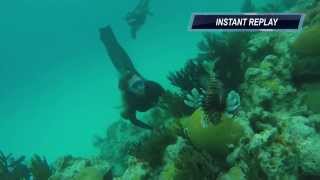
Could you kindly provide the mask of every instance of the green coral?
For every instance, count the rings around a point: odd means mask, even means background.
[[[240,167],[236,166],[234,167],[233,167],[226,173],[218,177],[218,180],[246,180],[246,177],[244,173]]]
[[[312,57],[297,59],[294,61],[293,72],[292,71],[293,80],[296,84],[311,83],[320,81],[320,74],[319,70],[320,68],[320,56],[318,57]]]
[[[297,38],[293,44],[293,49],[298,55],[303,56],[320,56],[320,50],[319,52],[320,42],[320,25],[315,25],[304,29],[304,30]]]
[[[221,122],[215,125],[208,121],[206,121],[205,114],[201,108],[199,108],[188,118],[183,119],[183,125],[191,141],[195,146],[205,150],[211,154],[215,156],[226,156],[230,151],[230,147],[236,145],[240,139],[240,138],[244,136],[244,130],[242,126],[232,118],[228,117],[225,115],[222,116]]]
[[[304,102],[306,103],[310,110],[311,110],[316,113],[320,113],[320,83],[313,83],[311,84],[304,84],[303,87],[305,95]]]
[[[262,81],[262,86],[267,88],[268,89],[269,89],[274,92],[278,92],[280,87],[281,87],[281,82],[277,79],[271,79],[267,80],[263,82]]]
[[[177,172],[175,165],[175,163],[173,162],[169,162],[171,163],[166,164],[166,166],[165,166],[160,174],[160,178],[158,179],[174,180],[175,180],[176,174],[177,173],[176,170]]]

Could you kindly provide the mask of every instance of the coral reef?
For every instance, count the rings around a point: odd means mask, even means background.
[[[202,61],[209,60],[207,61],[212,61],[216,60],[216,58],[224,54],[226,50],[227,46],[227,43],[223,36],[212,33],[204,33],[203,35],[204,39],[197,44],[198,48],[200,51],[200,53],[198,55],[197,60]]]
[[[18,158],[17,159],[12,156],[12,154],[6,155],[1,151],[0,152],[0,179],[3,180],[15,180],[24,179],[28,180],[30,177],[30,173],[28,167],[24,164],[23,163],[25,160],[25,158],[26,157],[22,156]]]
[[[178,93],[170,92],[171,91],[166,91],[164,95],[162,96],[160,100],[159,107],[167,111],[167,113],[173,117],[177,118],[181,118],[181,117],[190,115],[194,111],[194,107],[191,106],[193,105],[187,105],[189,104],[184,101],[186,101],[183,95],[179,95]],[[193,90],[190,92],[192,92],[197,90]]]
[[[204,33],[204,39],[198,43],[199,55],[198,53],[197,57],[188,61],[183,69],[174,73],[169,74],[168,78],[173,85],[179,88],[182,92],[187,93],[194,89],[200,92],[207,87],[208,82],[210,78],[210,74],[214,71],[217,75],[224,85],[226,90],[229,91],[238,88],[243,79],[243,69],[241,68],[240,59],[242,51],[245,49],[249,34],[245,33],[241,34],[242,35],[237,34],[227,33],[221,35],[212,33]]]
[[[304,94],[304,102],[308,107],[309,109],[315,113],[320,113],[320,83],[306,83],[308,84],[303,84],[302,89],[302,90]]]
[[[236,166],[234,167],[233,167],[226,173],[221,175],[216,179],[219,180],[246,180],[245,174],[242,171],[240,167]]]
[[[299,56],[294,60],[293,67],[292,80],[297,87],[304,92],[305,97],[304,101],[313,112],[320,112],[320,110],[318,107],[319,97],[318,90],[319,92],[320,75],[319,70],[320,66],[320,62],[319,45],[320,47],[319,29],[320,25],[318,24],[307,27],[301,34],[300,33],[293,43],[293,51]]]
[[[234,165],[238,164],[244,171],[250,179],[255,179],[258,177],[261,179],[275,179],[292,177],[298,177],[300,167],[304,173],[311,175],[317,175],[316,166],[313,162],[317,162],[317,160],[306,156],[303,152],[309,151],[312,146],[305,146],[307,151],[303,151],[301,143],[308,137],[317,137],[313,128],[306,124],[311,121],[305,117],[308,112],[303,103],[303,97],[290,83],[290,77],[292,70],[290,63],[293,63],[290,53],[277,53],[277,55],[269,55],[257,64],[251,64],[251,67],[247,69],[245,77],[245,83],[242,87],[244,93],[242,99],[244,99],[243,105],[245,110],[248,111],[247,116],[251,127],[256,134],[246,141],[242,141],[241,145],[237,148],[228,157],[228,162]],[[280,49],[273,48],[274,52],[286,51],[290,45],[290,41],[285,41],[287,45],[282,45]],[[315,153],[310,156],[317,158]],[[255,167],[257,168],[251,169],[247,167]]]
[[[104,175],[109,172],[110,166],[107,162],[100,159],[94,158],[91,159],[77,158],[70,156],[66,156],[59,159],[55,162],[54,169],[54,175],[50,176],[49,180],[90,180],[94,179],[97,180],[103,180]]]
[[[223,157],[229,153],[232,148],[236,146],[240,139],[244,135],[244,131],[241,125],[232,118],[228,117],[227,115],[223,115],[219,123],[215,125],[208,120],[206,120],[204,111],[200,108],[194,112],[191,117],[183,119],[182,123],[185,130],[192,143],[196,146],[210,153],[211,155]]]
[[[199,152],[189,145],[185,139],[178,137],[177,142],[174,144],[170,145],[166,148],[166,152],[164,158],[166,164],[162,169],[159,175],[159,179],[177,180],[192,179],[215,179],[219,170],[217,165],[212,158],[208,154]]]
[[[127,179],[138,180],[151,179],[151,168],[146,164],[147,163],[141,162],[134,157],[130,157],[128,160],[128,164],[129,164],[127,169],[121,177],[117,178],[114,179],[119,180],[129,180]]]
[[[245,0],[242,11],[274,11],[305,12],[307,16],[307,23],[302,33],[274,33],[259,32],[250,34],[244,33],[223,33],[219,34],[205,33],[203,38],[198,44],[199,52],[196,57],[188,61],[182,69],[168,75],[168,80],[179,89],[172,91],[166,91],[158,106],[147,113],[141,118],[157,128],[152,132],[132,126],[127,121],[117,121],[108,127],[105,135],[96,138],[94,145],[99,149],[99,156],[90,159],[66,156],[58,160],[52,165],[48,165],[45,159],[38,156],[33,156],[29,169],[24,163],[24,157],[15,159],[0,152],[0,180],[30,179],[29,171],[34,179],[71,180],[104,179],[108,176],[120,180],[164,179],[168,180],[201,179],[235,180],[312,179],[320,179],[320,113],[320,72],[319,45],[320,0],[286,0],[271,2],[259,7],[249,0]]]
[[[241,103],[240,99],[240,95],[235,91],[234,92],[233,90],[229,92],[226,99],[226,112],[230,114],[234,114],[240,107]]]
[[[34,180],[46,180],[52,175],[52,171],[48,164],[46,159],[44,158],[40,159],[42,158],[38,155],[34,155],[31,160],[30,170],[32,174]]]
[[[130,126],[128,122],[121,120],[122,121],[117,121],[109,126],[106,132],[105,137],[97,137],[94,143],[95,146],[100,150],[99,155],[101,158],[107,161],[113,165],[113,170],[114,174],[118,176],[123,174],[127,167],[127,162],[129,157],[128,153],[131,147],[132,146],[139,143],[143,139],[150,136],[150,133],[147,132],[135,127]]]
[[[263,59],[257,67],[252,67],[248,68],[245,75],[246,81],[242,88],[246,89],[244,95],[249,96],[246,99],[248,107],[255,107],[260,106],[266,110],[271,111],[282,109],[286,109],[290,108],[292,104],[278,103],[280,99],[286,102],[291,100],[294,101],[296,91],[290,83],[291,70],[291,66],[292,65],[288,64],[290,57],[279,57],[275,55],[268,55]],[[249,83],[251,87],[246,87]],[[250,95],[254,93],[254,96]]]
[[[315,25],[305,28],[295,41],[292,46],[294,51],[300,56],[320,56],[319,48],[320,44],[320,24],[316,25]]]
[[[133,143],[128,146],[136,150],[131,153],[132,157],[126,159],[129,164],[126,171],[119,179],[131,178],[162,179],[217,179],[221,180],[234,179],[259,179],[263,180],[272,179],[319,179],[320,163],[319,146],[320,119],[319,115],[315,114],[317,105],[317,93],[309,91],[315,88],[319,80],[317,69],[317,56],[311,48],[304,51],[303,43],[315,43],[302,41],[304,35],[295,33],[268,33],[262,32],[249,35],[245,34],[237,35],[226,33],[221,35],[209,33],[204,34],[204,39],[198,44],[199,54],[195,59],[190,60],[182,70],[171,74],[169,78],[173,85],[178,87],[179,92],[168,92],[164,102],[160,105],[161,113],[150,114],[150,120],[156,122],[161,133],[153,133],[140,137],[135,147]],[[280,11],[300,8],[307,12],[311,6],[307,1],[284,1],[271,3],[262,7],[256,7],[259,11],[263,9]],[[315,14],[309,28],[316,27]],[[246,1],[244,6],[249,7],[254,6],[250,1]],[[134,163],[130,163],[130,158],[134,158]],[[298,41],[304,42],[299,45]],[[153,156],[156,151],[157,157]]]
[[[318,57],[312,57],[300,59],[296,59],[294,62],[293,68],[293,75],[292,73],[293,78],[292,78],[294,83],[299,86],[306,83],[315,83],[320,81],[320,74],[319,70],[320,66],[320,56]]]
[[[240,61],[241,54],[245,47],[249,36],[248,34],[244,33],[240,35],[240,34],[225,33],[221,35],[212,33],[204,33],[204,40],[200,41],[198,45],[200,52],[198,55],[197,59],[199,62],[210,61],[214,61],[214,71],[219,79],[221,80],[224,86],[227,91],[237,89],[240,84],[243,80],[243,70]]]
[[[197,89],[192,89],[190,94],[187,94],[187,96],[185,100],[184,101],[185,104],[190,107],[194,110],[201,106],[204,100],[204,96],[206,93],[203,89],[200,93]]]
[[[214,73],[211,73],[208,84],[207,92],[201,107],[205,113],[205,114],[210,121],[215,124],[219,122],[221,118],[221,117],[224,112],[226,108],[226,96],[221,82],[216,78]]]
[[[310,6],[310,2],[314,0],[305,1],[299,0],[281,0],[279,1],[275,1],[267,2],[266,4],[256,8],[257,11],[260,12],[266,13],[271,12],[269,13],[275,12],[279,12],[292,11],[296,12],[298,10],[299,10],[298,12],[301,12],[301,8],[304,7]]]
[[[320,176],[320,154],[319,150],[320,146],[320,136],[318,135],[314,135],[316,136],[310,137],[308,138],[299,143],[298,148],[299,155],[300,159],[300,165],[302,169],[306,174]]]
[[[207,73],[201,63],[200,63],[196,60],[190,60],[186,63],[185,67],[178,71],[168,74],[168,78],[172,85],[173,85],[179,88],[182,92],[186,92],[187,93],[191,91],[191,90],[195,88],[199,91],[206,86],[205,78],[207,75]]]
[[[299,0],[281,0],[281,2],[286,8],[290,8],[296,5],[298,1]]]
[[[146,137],[140,141],[136,144],[130,147],[129,154],[135,157],[140,160],[148,163],[153,168],[157,166],[162,165],[162,159],[165,148],[170,144],[174,143],[176,139],[176,137],[172,136],[173,135],[168,132],[164,130],[163,131],[157,132],[149,137]]]
[[[315,24],[319,24],[320,20],[319,11],[320,13],[320,2],[317,0],[311,0],[307,1],[298,1],[302,5],[296,6],[294,10],[297,12],[304,12],[305,14],[304,22],[304,26],[315,25]]]

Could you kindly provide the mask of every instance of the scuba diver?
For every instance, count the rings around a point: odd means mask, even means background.
[[[110,26],[105,27],[100,29],[100,38],[103,43],[110,58],[113,64],[119,73],[120,74],[119,87],[122,97],[124,105],[124,110],[120,115],[125,119],[129,119],[133,124],[142,128],[148,129],[152,130],[153,128],[147,124],[137,119],[136,115],[136,111],[144,112],[156,105],[161,95],[164,94],[164,89],[156,82],[144,79],[137,71],[128,55],[118,42]]]
[[[131,35],[134,40],[136,38],[136,34],[137,32],[145,22],[147,15],[152,15],[152,14],[149,10],[149,1],[151,0],[140,0],[139,4],[136,6],[134,10],[128,13],[127,14],[125,18],[125,19],[130,27],[131,29]]]

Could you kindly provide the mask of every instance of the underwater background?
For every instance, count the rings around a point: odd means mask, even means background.
[[[118,88],[118,75],[107,55],[99,38],[98,29],[108,24],[112,26],[120,42],[133,60],[136,67],[145,77],[158,81],[165,86],[170,85],[166,77],[168,73],[182,66],[184,62],[196,52],[196,42],[201,38],[201,33],[192,33],[187,30],[192,12],[220,11],[224,12],[239,11],[242,1],[231,1],[217,2],[210,0],[183,2],[185,1],[151,1],[151,10],[155,15],[148,19],[138,38],[134,40],[130,37],[129,28],[124,19],[127,12],[131,10],[139,2],[126,0],[118,1],[105,0],[87,1],[37,1],[25,0],[23,1],[1,1],[0,10],[1,22],[0,26],[1,52],[0,78],[2,83],[0,91],[1,100],[0,107],[1,124],[0,129],[0,149],[6,152],[29,155],[33,153],[45,154],[50,160],[69,152],[78,155],[87,155],[93,153],[92,140],[93,135],[100,133],[112,122],[119,119],[120,94]]]
[[[217,179],[221,180],[266,179],[320,179],[320,80],[320,53],[320,0],[284,0],[278,1],[246,0],[223,1],[207,0],[189,1],[150,0],[151,14],[137,34],[137,39],[132,38],[125,17],[137,4],[140,0],[92,0],[47,1],[31,0],[11,1],[7,0],[0,3],[0,179],[8,180],[32,177],[41,180],[75,179],[79,180],[96,179]],[[119,41],[131,58],[137,70],[146,78],[158,82],[167,90],[157,107],[146,113],[139,113],[137,117],[161,129],[155,133],[134,126],[121,118],[122,101],[118,85],[118,74],[99,38],[99,28],[110,25]],[[214,34],[188,31],[191,15],[195,12],[248,12],[248,10],[255,12],[297,12],[306,14],[303,32],[245,33],[222,33]],[[226,102],[217,102],[222,95]],[[225,94],[216,93],[224,87]]]

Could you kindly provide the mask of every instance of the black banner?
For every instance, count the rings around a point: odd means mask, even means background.
[[[251,13],[237,14],[202,14],[200,13],[198,14],[194,13],[191,20],[191,25],[190,30],[198,30],[205,31],[203,30],[234,31],[271,31],[275,30],[280,31],[294,31],[299,30],[302,26],[304,15],[302,14],[283,13],[265,14],[256,14]]]

